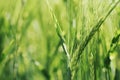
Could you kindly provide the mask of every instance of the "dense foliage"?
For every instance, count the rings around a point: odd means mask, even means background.
[[[0,0],[0,80],[120,80],[120,7],[119,0]]]

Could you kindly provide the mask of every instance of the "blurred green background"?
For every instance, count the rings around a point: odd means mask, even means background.
[[[61,45],[61,42],[55,28],[55,21],[51,15],[50,9],[52,9],[53,13],[56,17],[62,29],[68,51],[70,53],[72,52],[74,55],[74,50],[83,42],[84,38],[88,35],[92,28],[97,22],[99,18],[105,15],[109,9],[109,7],[117,0],[48,0],[49,5],[47,4],[47,0],[0,0],[0,80],[70,80],[67,58],[65,53]],[[120,38],[119,40],[120,32],[120,3],[108,17],[101,27],[89,43],[80,57],[79,65],[79,69],[77,72],[75,80],[120,80]]]

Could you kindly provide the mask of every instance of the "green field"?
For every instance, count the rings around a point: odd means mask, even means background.
[[[120,80],[120,0],[0,0],[0,80]]]

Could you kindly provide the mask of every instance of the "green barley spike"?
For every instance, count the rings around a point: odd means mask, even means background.
[[[83,44],[82,42],[80,46],[77,50],[76,48],[76,52],[72,57],[71,62],[71,66],[70,64],[71,67],[72,75],[72,80],[74,80],[74,78],[76,74],[78,67],[75,66],[77,65],[79,60],[80,60],[80,56],[83,52],[85,48],[88,44],[95,34],[99,29],[103,23],[110,14],[115,8],[118,4],[120,1],[120,0],[117,1],[117,2],[113,4],[113,5],[110,9],[106,14],[107,15],[105,15],[101,18],[99,20],[95,26],[93,27],[88,36],[86,36],[85,41],[84,39]],[[77,54],[77,52],[78,52],[78,53]],[[75,67],[77,68],[74,68]]]

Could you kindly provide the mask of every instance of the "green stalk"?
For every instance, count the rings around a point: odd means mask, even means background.
[[[56,17],[53,11],[52,10],[52,9],[49,4],[47,0],[47,4],[50,11],[51,15],[53,18],[55,22],[55,26],[57,34],[61,41],[61,44],[66,55],[68,59],[69,60],[70,60],[70,56],[68,52],[67,47],[65,42],[65,38],[64,37],[63,32]]]

